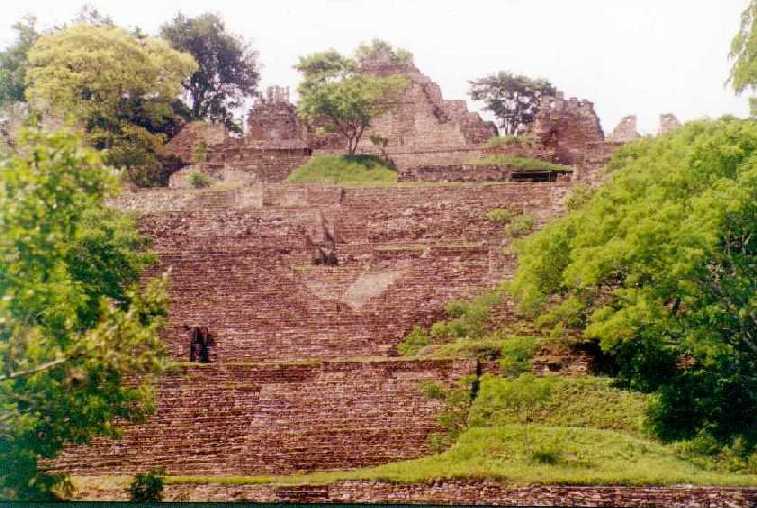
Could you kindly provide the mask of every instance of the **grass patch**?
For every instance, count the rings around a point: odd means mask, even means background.
[[[397,172],[387,166],[378,157],[366,155],[356,155],[352,156],[346,155],[316,155],[289,175],[286,182],[295,183],[357,184],[395,183],[397,179]]]
[[[488,139],[485,145],[488,148],[508,147],[512,146],[527,147],[531,148],[537,146],[537,138],[531,133],[518,136],[510,135],[499,136],[494,136]]]
[[[212,183],[211,178],[198,170],[194,170],[189,173],[188,178],[189,183],[193,188],[198,189],[210,187]]]
[[[278,485],[307,484],[327,484],[342,480],[368,480],[407,483],[423,482],[436,479],[495,479],[515,485],[540,484],[601,485],[669,485],[680,484],[742,486],[757,486],[757,475],[731,474],[710,472],[676,457],[668,446],[609,430],[581,428],[564,428],[536,425],[528,426],[528,439],[535,445],[531,449],[523,444],[526,430],[524,425],[506,425],[495,427],[474,427],[464,432],[454,446],[445,452],[424,458],[350,471],[335,471],[286,476],[177,476],[165,478],[167,484],[185,483],[190,484],[255,484],[266,483]]]
[[[571,427],[588,427],[602,429],[609,429],[639,436],[643,435],[644,425],[648,396],[640,393],[612,388],[610,379],[587,376],[576,378],[558,378],[554,377],[536,378],[532,382],[550,385],[550,397],[532,413],[533,423],[550,426]],[[469,424],[473,426],[499,426],[522,422],[522,412],[509,400],[512,386],[519,381],[485,375],[481,379],[479,393],[470,410]]]
[[[505,155],[492,155],[482,158],[472,160],[468,163],[476,165],[495,165],[504,166],[522,171],[546,172],[572,172],[573,168],[567,165],[557,164],[535,158]]]

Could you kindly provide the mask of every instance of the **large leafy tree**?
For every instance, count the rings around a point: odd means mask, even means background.
[[[115,193],[117,181],[95,151],[83,147],[75,135],[64,133],[47,134],[31,133],[20,144],[18,154],[2,161],[0,168],[0,465],[0,499],[45,499],[64,477],[41,471],[39,460],[53,458],[66,443],[85,443],[94,435],[116,436],[115,418],[137,421],[151,410],[150,380],[163,369],[162,344],[157,333],[165,315],[165,292],[162,278],[138,286],[140,273],[152,259],[130,218],[104,204]]]
[[[224,22],[214,14],[206,13],[194,18],[188,18],[179,13],[170,23],[161,26],[161,36],[169,42],[173,48],[191,54],[199,65],[198,69],[182,82],[189,99],[192,118],[224,122],[230,129],[239,130],[234,121],[234,110],[242,105],[244,98],[254,96],[260,77],[257,53],[239,37],[227,32]]]
[[[732,39],[730,56],[734,61],[732,66],[729,80],[735,91],[740,94],[747,90],[754,92],[757,87],[757,1],[752,0],[742,14],[739,32]],[[750,97],[750,108],[753,115],[757,115],[757,99]]]
[[[97,148],[103,150],[106,161],[114,166],[126,168],[129,178],[140,186],[161,183],[162,177],[158,155],[165,138],[161,130],[175,117],[171,103],[180,93],[182,80],[198,68],[190,55],[173,50],[161,39],[145,37],[139,38],[118,27],[107,25],[75,24],[39,38],[28,52],[27,85],[26,96],[35,110],[72,119],[85,129],[89,141]]]
[[[397,97],[407,85],[407,79],[400,75],[376,76],[360,71],[356,61],[333,50],[315,53],[300,58],[295,68],[301,72],[304,78],[298,88],[300,99],[298,106],[298,114],[307,122],[324,126],[329,130],[337,133],[345,139],[349,153],[354,154],[364,132],[369,126],[372,119],[390,110],[395,106]]]
[[[492,112],[499,122],[499,126],[505,135],[516,135],[532,123],[538,110],[541,97],[547,95],[552,95],[556,93],[555,87],[548,81],[544,79],[535,79],[509,72],[502,71],[470,82],[469,96],[474,100],[482,100],[485,105],[484,109]]]
[[[26,76],[27,53],[39,36],[36,27],[36,18],[27,16],[12,26],[17,33],[16,41],[0,53],[0,107],[6,103],[23,101],[26,87],[25,74]]]
[[[632,387],[657,393],[651,419],[662,436],[683,439],[701,431],[724,442],[739,435],[752,446],[757,438],[757,221],[757,122],[725,119],[691,123],[671,135],[629,144],[615,155],[608,168],[608,181],[580,206],[519,244],[519,267],[511,287],[525,309],[542,314],[542,320],[579,328],[587,337],[599,339],[601,346],[615,358],[620,380]]]

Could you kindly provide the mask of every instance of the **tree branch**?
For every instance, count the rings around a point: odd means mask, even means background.
[[[6,375],[0,375],[0,381],[8,380],[30,375],[50,369],[56,366],[66,362],[70,359],[66,358],[61,358],[52,361],[41,364],[33,368],[25,370],[10,373]]]

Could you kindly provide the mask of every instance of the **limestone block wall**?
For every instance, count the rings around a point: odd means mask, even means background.
[[[445,360],[423,361],[385,360],[346,362],[317,362],[281,365],[229,364],[210,364],[185,366],[178,372],[163,378],[158,392],[156,413],[145,425],[125,425],[123,439],[116,441],[98,438],[89,446],[68,446],[55,462],[53,469],[82,474],[131,474],[163,465],[169,474],[237,474],[246,475],[354,468],[416,457],[427,452],[426,438],[430,432],[439,430],[435,417],[442,404],[423,396],[420,382],[434,380],[447,384],[476,371],[475,362]]]

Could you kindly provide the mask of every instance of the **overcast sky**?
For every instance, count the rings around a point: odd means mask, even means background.
[[[223,16],[230,30],[248,39],[260,53],[263,86],[274,84],[296,86],[299,77],[292,67],[299,55],[332,47],[343,52],[351,52],[359,43],[377,37],[413,52],[418,69],[439,83],[446,99],[466,99],[467,81],[502,69],[549,79],[569,96],[593,100],[605,131],[610,132],[623,115],[637,114],[641,132],[655,132],[659,113],[674,113],[683,121],[706,116],[715,117],[725,114],[747,116],[747,98],[734,96],[724,85],[730,67],[727,58],[730,40],[738,29],[739,17],[748,0],[386,0],[270,0],[266,1],[214,0],[152,1],[140,0],[97,0],[88,2],[123,26],[138,26],[151,34],[179,11],[191,16],[210,10]],[[70,20],[81,8],[83,0],[4,0],[0,42],[4,47],[13,39],[12,24],[24,14],[35,14],[43,28]],[[477,111],[481,104],[469,103]]]

